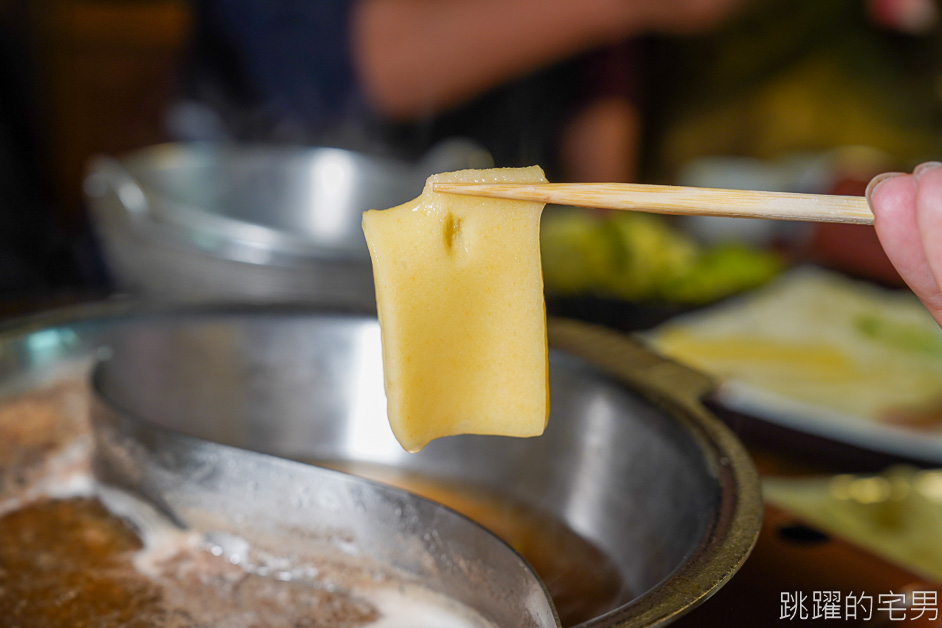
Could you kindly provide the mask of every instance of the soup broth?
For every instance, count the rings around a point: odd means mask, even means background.
[[[314,463],[399,487],[452,508],[477,522],[496,534],[515,549],[533,568],[547,586],[564,626],[574,626],[594,618],[616,607],[625,595],[624,584],[617,568],[605,553],[554,515],[548,514],[490,488],[436,478],[428,474],[408,471],[390,466],[350,461],[332,461]]]
[[[97,628],[192,628],[219,626],[230,628],[360,628],[496,628],[473,610],[418,585],[385,574],[382,567],[317,560],[314,579],[290,578],[254,573],[212,549],[199,533],[182,531],[166,523],[152,527],[115,516],[97,496],[105,493],[95,483],[90,469],[91,441],[88,419],[88,391],[81,379],[65,384],[0,401],[0,623],[4,626],[63,628],[90,626]]]

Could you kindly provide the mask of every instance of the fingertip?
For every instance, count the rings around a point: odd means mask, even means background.
[[[926,242],[937,242],[939,237],[942,237],[942,163],[936,162],[928,162],[916,168],[913,177],[914,183],[913,187],[915,211],[920,229]]]
[[[914,183],[917,199],[917,203],[937,209],[942,206],[942,163],[936,162],[928,162],[916,168],[913,175]]]
[[[887,172],[876,175],[868,184],[865,192],[865,196],[869,204],[873,207],[873,198],[878,188],[885,182],[904,175],[904,173],[898,172]]]
[[[902,213],[907,213],[914,208],[916,189],[912,175],[895,172],[875,176],[868,186],[866,193],[867,200],[875,219],[875,224],[885,220],[890,220],[890,216],[897,216]]]
[[[931,171],[942,167],[942,162],[936,161],[928,161],[923,163],[914,168],[913,175],[918,184],[921,177]]]

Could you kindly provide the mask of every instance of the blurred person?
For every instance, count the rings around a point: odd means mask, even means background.
[[[885,252],[903,279],[929,311],[937,322],[942,325],[942,252],[942,163],[933,161],[921,164],[911,174],[887,173],[879,175],[870,182],[866,194],[875,217],[874,227]]]
[[[196,5],[197,31],[187,96],[208,108],[178,107],[171,125],[183,139],[287,140],[379,151],[388,149],[412,159],[448,136],[465,136],[480,141],[502,166],[541,164],[555,177],[582,180],[623,180],[632,177],[640,133],[636,49],[618,46],[644,33],[694,33],[709,29],[731,15],[744,0],[438,0],[204,0]]]
[[[866,11],[873,21],[883,28],[911,35],[921,35],[929,33],[938,24],[939,12],[935,0],[866,0]]]

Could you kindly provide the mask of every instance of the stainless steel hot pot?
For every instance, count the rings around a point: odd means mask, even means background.
[[[740,442],[698,402],[710,386],[708,379],[657,356],[620,334],[573,322],[553,320],[549,322],[551,414],[546,434],[530,439],[462,436],[436,440],[418,454],[406,454],[393,439],[385,419],[379,329],[373,317],[321,310],[261,307],[165,309],[113,304],[51,314],[8,330],[0,336],[0,366],[5,374],[40,373],[70,359],[90,360],[104,346],[112,357],[97,371],[96,386],[109,400],[108,410],[97,419],[132,421],[144,432],[156,429],[297,460],[376,465],[485,488],[563,523],[602,552],[618,572],[619,591],[611,606],[580,626],[655,626],[665,624],[702,602],[733,576],[751,550],[760,527],[761,501],[756,473]]]

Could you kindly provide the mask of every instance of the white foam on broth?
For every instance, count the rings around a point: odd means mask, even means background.
[[[66,383],[66,393],[81,397],[78,403],[62,404],[55,395],[46,401],[41,392],[17,394],[14,398],[36,398],[36,404],[69,415],[70,424],[80,423],[82,428],[69,439],[46,451],[42,460],[30,464],[27,484],[0,495],[0,517],[43,500],[65,500],[77,498],[98,498],[108,511],[130,523],[143,545],[132,557],[133,570],[161,585],[172,586],[178,578],[195,577],[201,581],[240,582],[249,575],[269,581],[272,587],[306,585],[323,592],[334,586],[328,579],[321,582],[320,565],[292,565],[288,559],[265,566],[273,569],[256,569],[223,553],[215,552],[212,536],[180,529],[153,507],[134,496],[99,484],[91,472],[92,443],[87,414],[87,390],[82,380]],[[463,604],[416,584],[388,577],[378,579],[360,576],[349,579],[350,588],[337,593],[376,610],[376,620],[357,624],[374,628],[495,628],[494,624]],[[230,626],[255,625],[264,611],[256,609],[240,615],[232,610],[226,621]],[[174,594],[173,607],[187,609],[192,602],[201,605],[209,600],[182,600],[188,593]],[[263,590],[281,596],[277,589],[263,585]],[[240,538],[245,555],[252,545]],[[298,608],[299,617],[308,616],[304,608]],[[0,407],[10,402],[11,398],[0,399]]]
[[[428,590],[416,587],[405,587],[401,588],[385,588],[367,592],[366,599],[382,614],[378,620],[368,625],[368,628],[497,628],[494,624],[488,621],[467,607],[443,596],[435,594]]]

